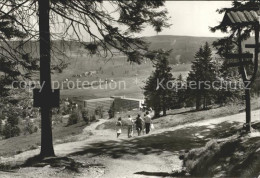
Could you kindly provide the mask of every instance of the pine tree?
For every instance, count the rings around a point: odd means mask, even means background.
[[[0,35],[1,44],[0,51],[1,49],[0,56],[0,97],[3,97],[8,96],[8,91],[11,89],[7,86],[11,86],[12,82],[19,79],[19,77],[28,78],[30,77],[30,75],[33,71],[38,69],[38,67],[35,62],[35,60],[29,60],[29,55],[24,53],[24,51],[20,51],[15,48],[13,49],[11,48],[12,44],[5,44],[9,42],[7,41],[13,39],[20,40],[26,37],[27,37],[27,35],[14,25],[14,21],[15,17],[11,14],[10,15],[6,15],[2,14],[1,16],[0,14],[0,29],[1,37]],[[22,73],[21,71],[20,69],[22,69]]]
[[[56,68],[59,69],[64,67],[64,52],[61,58],[55,59],[58,64],[53,67],[51,59],[62,55],[53,55],[61,52],[59,49],[51,48],[51,43],[50,39],[66,39],[79,42],[88,50],[89,54],[96,54],[105,57],[109,57],[113,56],[112,48],[116,49],[125,54],[128,61],[140,64],[146,57],[148,51],[148,43],[141,38],[137,37],[131,34],[141,32],[146,25],[151,25],[156,32],[160,32],[163,28],[171,26],[167,22],[167,11],[159,8],[164,6],[164,0],[152,1],[108,1],[107,3],[115,8],[112,14],[103,4],[103,1],[79,1],[57,0],[34,0],[14,1],[9,0],[0,2],[1,9],[4,16],[8,17],[12,14],[13,25],[22,30],[27,36],[24,44],[32,39],[40,39],[40,65],[40,84],[45,83],[42,93],[47,96],[51,91],[51,70]],[[41,157],[54,156],[52,139],[51,120],[52,116],[50,107],[46,104],[46,106],[41,108],[41,120],[42,124],[41,145]],[[91,43],[86,41],[81,34],[89,34]],[[63,25],[61,31],[57,32],[56,25]],[[51,102],[50,97],[45,97],[44,103]],[[35,19],[39,25],[39,30],[36,28]],[[17,60],[23,65],[23,60]],[[3,40],[8,46],[8,41]],[[16,51],[11,54],[17,54],[17,49]],[[10,60],[17,61],[11,57]],[[119,24],[122,28],[118,28]]]
[[[9,88],[8,90],[7,86],[11,85],[13,81],[18,79],[18,77],[20,74],[21,73],[15,70],[16,65],[10,61],[3,57],[1,57],[0,60],[0,73],[2,73],[2,75],[0,75],[0,95],[1,97],[8,96],[8,94]]]
[[[183,78],[182,74],[180,74],[177,79],[176,82],[177,87],[176,90],[175,100],[176,100],[174,105],[173,103],[173,109],[176,108],[181,108],[185,105],[184,104],[186,97],[186,89],[184,85],[185,85],[185,80]]]
[[[14,110],[11,112],[10,112],[8,117],[7,122],[3,129],[3,136],[4,134],[5,138],[9,138],[17,136],[21,135],[20,134],[20,128],[18,127],[19,119],[19,113],[18,113]]]
[[[239,83],[240,79],[240,75],[238,69],[236,68],[231,68],[227,66],[227,59],[226,61],[224,57],[224,61],[221,66],[219,72],[218,77],[221,82],[222,82],[221,85],[222,85],[219,89],[216,94],[216,103],[221,105],[222,106],[226,103],[227,103],[231,100],[238,98],[241,96],[241,90],[232,90],[230,86],[229,87],[229,83]]]
[[[187,92],[190,100],[193,101],[195,100],[196,104],[196,110],[202,109],[201,108],[201,104],[203,104],[203,109],[207,109],[207,104],[211,102],[215,95],[215,90],[212,86],[213,82],[217,80],[216,69],[215,63],[213,62],[212,57],[212,52],[207,42],[202,48],[201,46],[199,50],[195,55],[195,59],[192,64],[192,69],[189,74],[187,79],[187,83],[188,87]]]
[[[147,80],[144,88],[145,102],[147,106],[153,108],[155,112],[155,117],[159,117],[161,112],[162,110],[165,117],[167,109],[169,109],[173,99],[173,83],[172,83],[174,79],[171,73],[172,68],[169,65],[168,56],[169,58],[169,50],[168,52],[164,52],[160,50],[156,58],[155,70],[152,74]]]

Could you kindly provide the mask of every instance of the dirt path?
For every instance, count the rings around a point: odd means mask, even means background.
[[[115,132],[111,130],[94,130],[97,126],[105,122],[107,120],[102,120],[84,129],[82,134],[88,131],[94,132],[93,134],[89,139],[81,141],[58,144],[54,147],[57,156],[70,156],[82,162],[101,163],[106,167],[103,169],[94,169],[94,172],[84,172],[80,174],[73,177],[107,177],[111,178],[118,177],[147,177],[152,175],[157,177],[169,175],[170,171],[180,169],[182,163],[178,158],[178,154],[180,150],[189,149],[202,146],[209,140],[227,136],[226,131],[242,125],[245,121],[245,113],[240,113],[235,115],[201,121],[187,124],[165,129],[153,130],[151,134],[139,137],[135,137],[130,139],[126,138],[126,134],[122,135],[122,139],[115,139]],[[11,158],[1,158],[1,162],[14,161],[22,161],[39,153],[39,149],[36,149],[22,153]],[[30,174],[45,178],[54,174],[43,175],[36,172],[43,168],[31,169],[33,168],[24,168],[17,171],[21,177],[28,177],[28,169],[30,169]],[[252,111],[252,122],[260,121],[260,110]],[[57,177],[64,176],[60,174],[56,174]]]

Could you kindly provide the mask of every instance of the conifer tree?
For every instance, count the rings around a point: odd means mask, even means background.
[[[196,110],[197,110],[201,109],[201,105],[203,105],[203,109],[207,109],[207,104],[211,102],[212,98],[213,100],[215,95],[215,90],[213,86],[213,82],[217,80],[216,69],[215,63],[213,62],[212,57],[212,52],[208,43],[206,42],[204,46],[200,47],[199,51],[195,54],[195,59],[192,64],[192,69],[189,73],[187,80],[188,90],[187,88],[188,97],[191,101],[195,100],[196,104]]]
[[[96,54],[103,57],[113,57],[113,52],[112,48],[118,50],[127,56],[128,61],[140,64],[147,57],[146,53],[149,51],[147,42],[141,38],[135,36],[134,33],[139,33],[148,25],[152,27],[156,32],[160,32],[163,28],[171,26],[167,23],[168,17],[168,11],[163,8],[165,0],[151,1],[106,1],[100,0],[96,1],[78,0],[21,0],[19,1],[7,0],[0,2],[0,15],[11,19],[13,27],[22,31],[26,36],[23,45],[27,44],[33,39],[40,40],[40,54],[36,54],[40,59],[40,76],[41,84],[45,83],[42,93],[49,93],[51,90],[51,70],[57,70],[61,72],[65,65],[63,59],[65,54],[64,50],[60,50],[50,45],[52,40],[65,40],[76,41],[83,46],[91,55]],[[41,145],[41,157],[55,156],[52,143],[51,108],[47,106],[41,109],[42,126]],[[16,57],[19,51],[17,46],[7,49],[9,60],[17,62],[23,66],[28,66],[24,63],[25,59]],[[3,38],[2,39],[8,47],[10,42]],[[113,8],[112,11],[106,8],[104,3]],[[51,98],[47,96],[45,102],[51,102]],[[90,42],[87,43],[86,36],[89,37]],[[56,55],[61,53],[63,55]]]
[[[173,92],[174,82],[173,84],[174,79],[171,72],[172,68],[169,65],[168,56],[169,58],[169,50],[168,52],[164,52],[160,50],[156,57],[155,71],[152,74],[148,79],[144,88],[145,101],[147,106],[153,108],[155,112],[155,117],[159,117],[160,116],[160,112],[163,111],[163,115],[165,116],[167,111],[171,106],[173,98]]]
[[[182,74],[180,74],[176,80],[176,84],[175,97],[175,102],[173,104],[173,108],[182,108],[184,105],[186,97],[186,88],[185,86],[186,82],[183,78]]]

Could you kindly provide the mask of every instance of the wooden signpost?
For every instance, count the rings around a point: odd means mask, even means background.
[[[238,35],[238,40],[236,44],[238,48],[238,54],[231,54],[227,55],[228,62],[227,67],[238,67],[244,83],[246,87],[245,88],[245,93],[244,97],[246,102],[246,121],[245,128],[247,132],[251,132],[251,114],[250,93],[250,89],[252,84],[255,80],[258,68],[258,56],[260,44],[259,43],[259,20],[258,9],[244,9],[240,8],[238,9],[232,8],[227,10],[222,22],[223,24],[237,29]],[[249,53],[242,53],[242,43],[241,30],[246,26],[250,26],[255,33],[255,44],[246,44],[244,48],[254,48],[254,55]],[[246,69],[246,65],[253,65],[253,71],[249,71],[252,73],[249,77]]]
[[[255,79],[256,74],[258,67],[258,62],[259,44],[258,40],[259,38],[259,23],[255,29],[258,31],[255,31],[255,38],[256,44],[246,44],[245,47],[248,48],[254,48],[255,50],[255,55],[254,55],[250,53],[242,53],[242,49],[241,45],[242,41],[240,40],[240,36],[241,32],[239,28],[239,42],[238,40],[239,53],[237,54],[229,54],[226,56],[228,60],[227,65],[229,67],[239,67],[241,76],[242,74],[243,81],[245,84],[249,82],[252,84]],[[250,85],[245,88],[245,93],[242,97],[242,99],[246,101],[246,121],[245,128],[247,132],[251,132],[251,112],[250,93],[250,89],[251,85]],[[252,65],[256,66],[254,68],[253,75],[250,79],[248,78],[245,66],[249,66],[247,65]]]

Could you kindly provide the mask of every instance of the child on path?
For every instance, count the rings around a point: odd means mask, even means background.
[[[119,137],[122,132],[122,121],[121,117],[119,117],[117,122],[116,125],[117,139]]]
[[[141,134],[141,132],[143,128],[143,120],[140,115],[139,113],[138,115],[135,122],[136,124],[136,129],[138,133],[138,136],[142,135]]]

